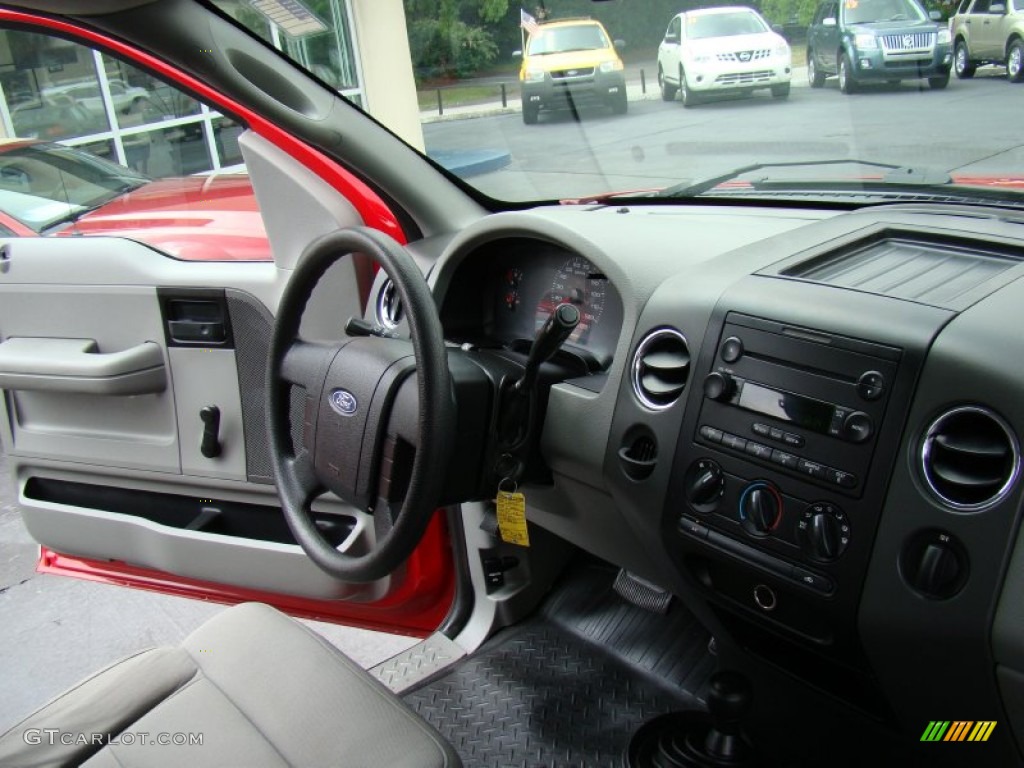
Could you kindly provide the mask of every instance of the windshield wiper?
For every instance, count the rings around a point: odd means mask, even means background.
[[[653,197],[668,198],[682,198],[699,196],[726,182],[731,181],[745,174],[764,169],[823,166],[851,164],[883,168],[893,171],[901,169],[900,165],[847,158],[824,160],[769,163],[756,163],[740,167],[720,175],[696,182],[689,182],[668,187],[654,194]],[[919,178],[914,181],[920,183]],[[946,181],[950,180],[947,175]]]
[[[77,210],[72,210],[68,213],[49,222],[42,229],[48,231],[65,224],[75,222],[83,216],[104,206],[121,196],[137,189],[149,182],[138,180],[126,180],[116,189],[110,190],[110,195],[88,206],[84,206]]]

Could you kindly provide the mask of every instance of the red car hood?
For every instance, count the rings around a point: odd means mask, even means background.
[[[146,184],[80,217],[75,224],[59,233],[64,236],[79,234],[93,236],[107,235],[134,239],[150,245],[180,259],[194,261],[252,260],[269,261],[272,257],[262,220],[248,175],[233,174],[160,179]]]

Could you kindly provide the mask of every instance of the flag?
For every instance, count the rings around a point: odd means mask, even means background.
[[[535,18],[524,10],[521,9],[521,19],[520,26],[530,34],[534,34],[538,31],[539,26]]]

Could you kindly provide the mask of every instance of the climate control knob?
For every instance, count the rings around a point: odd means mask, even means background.
[[[764,481],[758,481],[748,485],[740,497],[739,510],[742,525],[747,532],[755,536],[767,536],[778,527],[782,517],[783,505],[781,495],[775,487]]]
[[[692,508],[699,512],[705,513],[713,511],[717,506],[725,488],[725,476],[720,466],[715,462],[709,459],[702,459],[693,463],[688,470],[685,480],[685,496]]]
[[[804,553],[813,559],[822,562],[830,562],[836,560],[845,552],[850,540],[850,525],[845,513],[835,505],[825,502],[819,502],[809,506],[802,514],[797,526],[799,540]]]

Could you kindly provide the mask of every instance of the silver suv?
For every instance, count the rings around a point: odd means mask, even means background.
[[[952,33],[954,41],[954,71],[959,78],[972,78],[978,66],[986,64],[1005,64],[1010,82],[1024,82],[1024,0],[963,0],[952,20]]]

